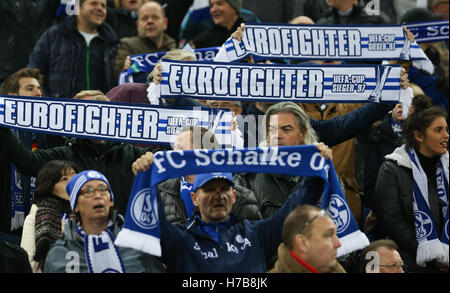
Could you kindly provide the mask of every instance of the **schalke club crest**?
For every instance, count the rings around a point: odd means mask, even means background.
[[[346,230],[350,223],[351,218],[351,213],[350,213],[348,205],[338,196],[334,194],[331,197],[331,198],[328,210],[331,214],[333,220],[337,227],[337,234],[338,234]]]
[[[431,218],[425,213],[420,211],[417,211],[414,213],[415,221],[416,237],[419,242],[422,240],[426,239],[432,232],[433,226]]]
[[[152,229],[159,225],[156,198],[152,201],[151,198],[151,188],[147,188],[139,191],[137,195],[135,196],[131,205],[131,216],[134,222],[140,227],[144,229]]]

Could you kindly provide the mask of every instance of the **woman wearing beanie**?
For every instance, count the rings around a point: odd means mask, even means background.
[[[115,238],[123,226],[123,218],[112,209],[114,202],[114,196],[109,183],[104,175],[94,170],[86,170],[73,177],[65,187],[70,197],[70,206],[75,215],[75,219],[68,222],[65,226],[64,240],[59,240],[50,249],[45,263],[44,272],[55,273],[62,273],[66,272],[77,273],[132,273],[149,272],[153,273],[164,272],[161,261],[155,257],[130,248],[118,247],[114,244]]]

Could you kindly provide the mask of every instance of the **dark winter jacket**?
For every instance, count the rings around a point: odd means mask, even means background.
[[[9,242],[0,241],[0,273],[32,273],[32,271],[28,258],[27,252],[23,248],[7,243]]]
[[[163,182],[158,185],[159,193],[161,196],[164,203],[166,217],[172,224],[177,225],[186,224],[187,220],[184,203],[183,202],[180,195],[180,178],[172,178]],[[258,220],[262,219],[254,193],[250,190],[244,187],[235,184],[234,189],[236,189],[236,203],[234,204],[231,212],[239,216],[241,220],[247,219],[250,220]]]
[[[239,27],[241,23],[245,22],[239,17],[233,26],[230,30],[222,26],[213,24],[212,28],[204,31],[192,39],[193,44],[194,44],[196,49],[201,48],[205,48],[218,46],[222,46],[225,42],[231,35]]]
[[[375,187],[379,170],[384,160],[385,156],[392,153],[396,148],[401,146],[403,142],[402,138],[395,135],[391,126],[391,119],[392,115],[388,114],[382,122],[381,124],[371,131],[368,137],[369,141],[367,148],[367,155],[365,158],[364,181],[364,205],[372,209],[372,203],[374,199]]]
[[[36,44],[31,55],[27,67],[32,68],[38,68],[45,77],[44,85],[42,85],[47,96],[56,97],[72,98],[74,95],[82,90],[94,89],[106,92],[113,87],[116,83],[113,79],[113,65],[116,47],[118,43],[118,39],[116,34],[108,24],[104,23],[98,28],[99,36],[93,39],[88,48],[84,38],[77,29],[76,16],[69,17],[61,23],[47,30],[41,37]]]
[[[278,247],[282,240],[282,228],[284,220],[295,207],[302,204],[310,204],[315,205],[321,196],[323,188],[323,180],[318,178],[308,178],[289,198],[281,209],[273,216],[265,220],[254,221],[242,220],[232,215],[225,224],[206,224],[200,219],[198,211],[185,226],[174,226],[166,219],[164,209],[160,203],[158,203],[161,233],[162,260],[167,266],[169,272],[192,273],[196,272],[203,273],[263,273],[267,272],[266,259],[276,254]],[[219,233],[220,244],[205,232],[205,225],[213,226]]]
[[[375,192],[376,201],[373,202],[373,209],[381,226],[386,233],[387,237],[395,241],[399,248],[398,250],[403,260],[408,267],[408,271],[413,272],[435,270],[432,266],[421,268],[417,266],[416,261],[417,248],[418,244],[415,233],[415,220],[413,206],[413,179],[411,165],[411,161],[406,151],[404,145],[386,157],[386,161],[381,166],[378,177]],[[428,180],[428,198],[430,205],[431,215],[434,221],[438,235],[441,235],[443,219],[441,219],[436,185],[431,184],[431,180]],[[448,165],[448,151],[444,156]]]
[[[9,233],[11,224],[11,169],[12,161],[5,150],[3,145],[0,144],[0,194],[2,195],[0,198],[0,232]],[[47,149],[52,147],[64,145],[65,139],[61,136],[58,137],[54,136],[41,134],[37,133],[35,141],[37,143],[38,149]],[[24,199],[25,216],[28,213],[31,206],[32,196],[30,185],[30,176],[18,172],[22,184]],[[31,132],[23,131],[18,131],[19,139],[27,150],[31,150],[33,141]],[[19,229],[17,233],[22,233]]]
[[[136,24],[137,18],[137,13],[130,11],[126,11],[122,9],[108,8],[107,12],[107,16],[104,22],[108,23],[117,35],[119,39],[126,37],[131,37],[137,35],[137,28]]]
[[[129,196],[134,179],[134,175],[131,168],[132,163],[146,152],[151,150],[117,142],[106,141],[102,143],[96,143],[93,141],[82,139],[73,139],[69,145],[45,150],[37,150],[32,152],[24,147],[24,146],[9,129],[0,128],[0,144],[4,149],[5,153],[8,157],[22,173],[32,176],[36,176],[41,167],[46,163],[52,160],[69,160],[74,162],[83,170],[92,169],[103,173],[110,183],[114,194],[115,201],[114,206],[120,214],[125,214]]]
[[[56,11],[61,0],[2,0],[0,3],[0,17],[1,21],[0,30],[0,35],[2,39],[0,43],[0,80],[5,79],[10,75],[27,65],[29,56],[32,51],[35,44],[39,38],[52,24],[56,16]]]

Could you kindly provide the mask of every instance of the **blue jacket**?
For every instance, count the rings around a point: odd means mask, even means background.
[[[46,95],[52,97],[58,97],[71,98],[77,93],[82,90],[93,89],[100,90],[106,93],[110,89],[116,84],[113,78],[113,64],[116,47],[119,41],[117,35],[108,24],[104,23],[98,28],[99,36],[93,39],[88,48],[85,40],[77,28],[76,16],[68,17],[68,18],[61,23],[48,29],[41,37],[36,44],[29,58],[28,68],[38,68],[45,77],[43,86]]]
[[[445,107],[446,111],[449,112],[449,100],[447,96],[436,88],[437,84],[437,80],[434,75],[430,75],[414,67],[411,67],[408,72],[409,81],[416,84],[423,89],[424,93],[431,98],[434,106]]]
[[[193,216],[185,226],[174,226],[166,219],[163,205],[159,202],[159,212],[161,231],[162,260],[167,266],[169,272],[186,273],[263,273],[267,272],[266,259],[277,254],[277,249],[282,240],[282,228],[284,220],[293,209],[302,204],[310,204],[315,205],[319,200],[322,194],[323,184],[321,178],[305,178],[302,184],[291,195],[280,210],[268,219],[256,221],[240,220],[233,215],[224,223],[206,225],[200,219],[198,213]],[[218,232],[219,243],[210,236],[212,227]]]

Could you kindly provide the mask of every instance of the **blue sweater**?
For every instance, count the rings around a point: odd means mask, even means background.
[[[205,225],[198,216],[193,216],[185,226],[174,226],[165,218],[164,209],[159,198],[159,212],[161,231],[162,261],[168,266],[168,272],[187,273],[263,273],[267,272],[266,259],[276,254],[277,248],[282,240],[282,229],[283,223],[288,214],[297,206],[303,204],[310,204],[315,205],[321,197],[323,186],[322,178],[305,178],[298,188],[291,195],[280,210],[268,219],[257,221],[239,221],[238,217],[231,215],[229,220],[222,225],[218,232],[218,242],[211,237],[203,225]]]

